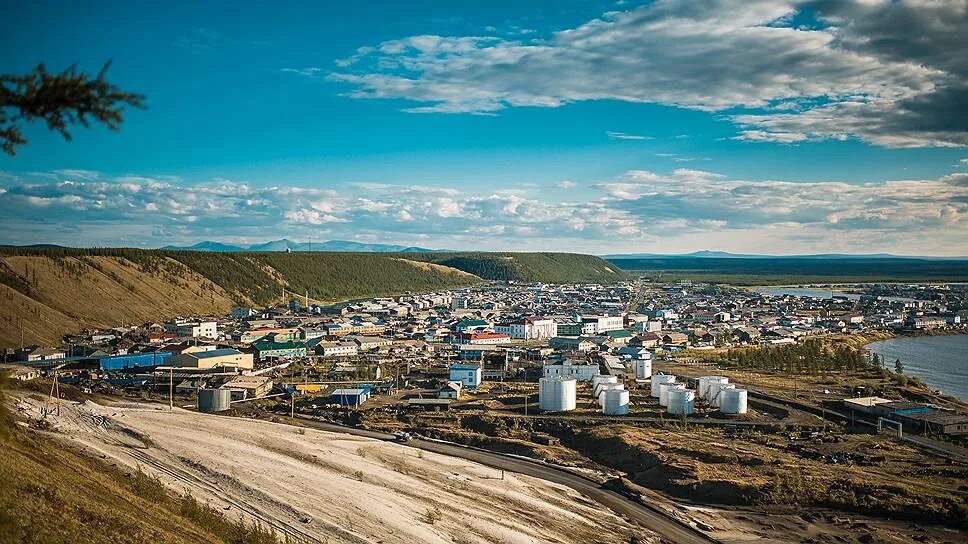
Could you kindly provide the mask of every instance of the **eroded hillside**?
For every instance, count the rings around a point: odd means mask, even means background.
[[[233,301],[222,288],[177,261],[166,258],[159,262],[158,269],[152,271],[122,257],[90,256],[53,258],[44,256],[5,256],[0,259],[0,346],[19,346],[22,326],[25,344],[57,345],[64,334],[84,329],[158,320],[175,315],[206,314],[221,314],[231,309]]]

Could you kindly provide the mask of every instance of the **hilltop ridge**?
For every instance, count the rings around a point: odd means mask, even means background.
[[[22,328],[25,343],[57,344],[64,334],[86,328],[103,328],[128,323],[164,320],[177,315],[221,315],[236,305],[261,306],[283,302],[286,291],[322,304],[356,298],[450,289],[474,285],[486,280],[562,283],[573,282],[612,282],[626,277],[619,269],[595,256],[557,253],[484,253],[216,252],[106,248],[0,248],[0,346],[19,345]]]

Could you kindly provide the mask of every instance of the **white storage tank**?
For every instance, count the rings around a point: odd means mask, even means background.
[[[660,394],[660,390],[659,388],[660,384],[669,383],[674,382],[676,378],[674,375],[658,374],[660,375],[653,375],[651,378],[651,397],[659,398]]]
[[[659,402],[660,406],[668,406],[669,400],[669,392],[674,389],[685,390],[686,386],[685,385],[672,382],[667,383],[660,385],[660,393]]]
[[[652,374],[652,363],[651,358],[647,360],[636,360],[634,363],[634,374],[636,380],[644,380],[650,378]]]
[[[710,388],[713,383],[719,383],[724,384],[728,383],[728,378],[721,376],[700,376],[697,392],[697,397],[709,399]]]
[[[626,390],[613,389],[604,391],[602,395],[603,399],[602,403],[603,409],[603,413],[607,415],[627,415],[629,403],[629,392]]]
[[[198,393],[198,408],[199,412],[211,413],[224,411],[230,409],[231,395],[231,391],[227,389],[217,388],[212,389],[200,389]]]
[[[624,389],[624,384],[614,383],[600,383],[593,388],[592,396],[596,398],[600,397],[602,391],[609,389]]]
[[[618,377],[609,375],[598,375],[592,378],[592,387],[594,388],[600,384],[605,383],[612,383],[610,384],[618,383]]]
[[[709,402],[711,407],[720,407],[720,404],[723,397],[723,392],[731,389],[735,389],[735,385],[733,384],[713,383],[710,387],[710,393]]]
[[[689,415],[694,412],[695,390],[672,388],[668,392],[668,400],[667,413],[674,415]]]
[[[624,390],[625,388],[623,384],[600,384],[595,397],[598,401],[600,405],[604,405],[604,396],[605,392],[613,390]]]
[[[730,389],[722,389],[719,403],[721,412],[725,414],[744,414],[748,411],[747,400],[748,395],[747,390],[734,388]]]
[[[565,411],[574,410],[576,406],[576,390],[577,380],[573,377],[566,377],[557,376],[539,379],[539,409],[543,411]]]

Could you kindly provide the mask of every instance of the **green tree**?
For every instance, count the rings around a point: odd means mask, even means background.
[[[903,374],[904,370],[903,364],[902,363],[900,359],[898,358],[895,362],[895,373],[898,374]]]
[[[107,62],[95,78],[78,70],[74,64],[59,74],[47,72],[44,65],[40,64],[29,73],[21,75],[0,75],[0,147],[10,155],[15,155],[17,146],[26,144],[19,122],[45,121],[49,130],[58,132],[67,140],[72,139],[67,127],[78,123],[87,127],[92,119],[104,124],[113,130],[119,130],[125,105],[144,109],[144,96],[124,91],[104,78],[111,62]]]

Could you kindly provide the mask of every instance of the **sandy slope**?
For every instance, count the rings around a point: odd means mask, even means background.
[[[632,533],[649,539],[650,535],[569,488],[522,475],[506,474],[485,466],[392,443],[260,421],[205,415],[177,409],[173,412],[150,405],[101,406],[89,403],[63,405],[60,417],[50,417],[60,435],[114,461],[157,475],[164,483],[225,508],[228,514],[241,514],[268,523],[298,539],[337,542],[491,542],[514,543],[547,542],[627,542]],[[25,397],[18,406],[36,415],[40,402]]]

